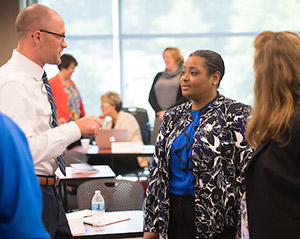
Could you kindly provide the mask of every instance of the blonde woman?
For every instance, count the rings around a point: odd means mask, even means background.
[[[188,100],[182,95],[180,84],[180,77],[183,69],[183,65],[184,59],[181,53],[178,48],[169,47],[164,50],[163,54],[163,58],[166,66],[165,71],[158,73],[155,77],[150,91],[148,100],[154,111],[156,115],[154,125],[152,139],[152,144],[155,144],[157,136],[162,120],[164,113],[169,109]]]
[[[104,120],[106,116],[110,116],[112,118],[104,125],[103,129],[124,129],[128,130],[129,136],[129,140],[132,142],[142,142],[142,138],[139,125],[137,121],[133,115],[129,113],[122,111],[122,101],[118,93],[114,92],[111,91],[106,93],[101,96],[101,107],[102,115],[99,117]]]
[[[285,238],[294,239],[299,238],[300,214],[300,149],[299,145],[300,137],[300,37],[293,31],[277,32],[265,31],[257,36],[254,43],[255,47],[254,67],[255,73],[255,84],[254,88],[255,98],[254,106],[246,134],[248,142],[256,149],[246,175],[246,196],[250,237],[254,239],[264,239]]]
[[[122,111],[122,101],[118,93],[111,91],[106,93],[101,96],[101,108],[102,114],[99,118],[103,121],[108,115],[112,119],[105,123],[103,129],[124,129],[128,130],[129,136],[129,140],[132,142],[143,142],[138,122],[132,114]],[[121,157],[117,161],[119,162],[114,166],[114,170],[116,174],[124,174],[138,170],[142,167],[147,166],[149,160],[146,156],[146,159],[142,157],[128,157],[125,159]]]

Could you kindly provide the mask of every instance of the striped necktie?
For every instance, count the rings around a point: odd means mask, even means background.
[[[56,104],[55,104],[53,96],[51,87],[48,81],[47,75],[45,71],[42,77],[43,81],[44,84],[47,91],[48,99],[51,106],[52,116],[52,123],[51,123],[53,128],[57,126],[58,126],[57,121]],[[63,159],[63,155],[59,155],[57,158],[58,165],[62,173],[66,176],[65,168],[65,164]]]

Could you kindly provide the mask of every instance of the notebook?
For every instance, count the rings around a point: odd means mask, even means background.
[[[96,143],[99,149],[111,149],[111,143],[114,142],[129,142],[129,135],[128,130],[122,129],[102,129],[104,130],[100,130],[95,139],[96,141]]]

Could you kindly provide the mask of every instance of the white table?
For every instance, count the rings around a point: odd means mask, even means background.
[[[131,218],[128,220],[116,223],[106,226],[104,226],[102,231],[95,231],[94,227],[87,225],[85,225],[85,235],[77,235],[73,236],[77,239],[90,238],[96,239],[99,238],[112,238],[135,237],[142,237],[143,235],[143,211],[135,210],[137,211],[126,211],[106,212],[114,215],[117,217],[123,216]]]

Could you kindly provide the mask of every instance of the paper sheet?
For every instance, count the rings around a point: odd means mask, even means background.
[[[93,221],[92,210],[90,210],[86,209],[86,210],[79,211],[77,212],[69,213],[68,212],[67,217],[69,221],[69,218],[83,218],[83,221],[84,223],[92,225],[93,223]],[[130,220],[130,217],[116,213],[117,212],[106,212],[105,215],[105,226],[121,222]]]
[[[77,163],[75,164],[71,164],[72,169],[74,173],[84,173],[97,172],[99,171],[90,165],[85,163]]]
[[[112,224],[121,222],[130,220],[130,218],[128,216],[112,214],[108,212],[106,213],[105,214],[105,226],[111,225]],[[91,217],[84,217],[83,219],[84,223],[92,225],[93,223],[93,216],[89,216]]]
[[[68,222],[72,235],[76,236],[77,235],[84,235],[85,233],[84,225],[83,221],[83,217],[81,216],[79,216],[67,214],[67,218]]]

